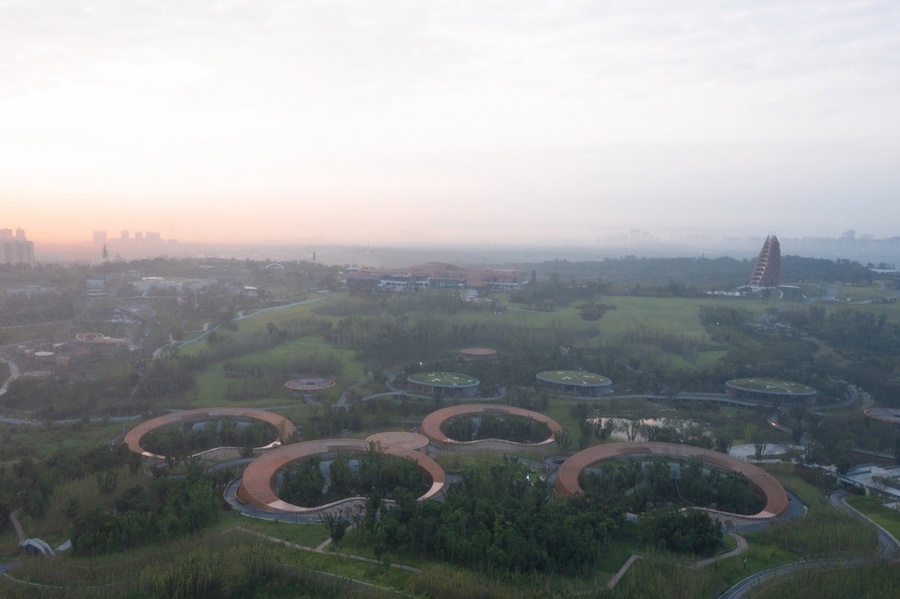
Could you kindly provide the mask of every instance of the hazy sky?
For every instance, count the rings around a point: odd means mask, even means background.
[[[94,229],[159,231],[166,238],[197,240],[413,242],[480,241],[592,241],[601,231],[722,229],[749,235],[838,235],[847,228],[882,237],[900,234],[900,2],[839,0],[500,2],[388,1],[0,0],[0,228],[22,226],[35,241],[61,237],[88,240]]]

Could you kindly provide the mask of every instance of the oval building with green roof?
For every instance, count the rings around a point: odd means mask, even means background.
[[[749,400],[780,402],[786,401],[795,403],[813,401],[817,395],[817,390],[813,388],[799,383],[775,379],[757,377],[753,378],[732,379],[726,382],[726,392],[733,397]]]
[[[421,372],[408,376],[407,381],[410,392],[441,397],[475,397],[480,383],[478,379],[462,373],[446,372]]]
[[[585,371],[561,370],[539,372],[536,376],[536,387],[554,394],[582,397],[598,397],[610,391],[613,382],[605,376]]]

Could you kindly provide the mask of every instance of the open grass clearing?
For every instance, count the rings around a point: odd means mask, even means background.
[[[865,515],[888,531],[896,538],[900,539],[900,512],[896,509],[885,506],[883,498],[852,495],[847,497],[847,503]]]

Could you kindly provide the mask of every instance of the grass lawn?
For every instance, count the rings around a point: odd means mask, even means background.
[[[715,569],[730,586],[752,574],[757,572],[799,560],[802,556],[796,553],[774,546],[762,543],[755,533],[742,535],[749,541],[749,547],[747,551],[740,555],[711,564],[707,568]]]
[[[760,466],[770,474],[774,476],[785,488],[795,493],[810,510],[825,509],[834,509],[823,495],[822,491],[806,482],[794,473],[790,464],[761,464]]]
[[[883,499],[875,497],[869,497],[852,495],[846,498],[847,503],[859,511],[884,528],[895,537],[900,539],[900,511],[885,506]]]
[[[221,517],[220,528],[227,528],[234,525],[256,532],[302,546],[315,548],[329,538],[329,533],[323,524],[316,523],[312,524],[279,522],[257,519],[244,516],[234,512],[229,512]]]

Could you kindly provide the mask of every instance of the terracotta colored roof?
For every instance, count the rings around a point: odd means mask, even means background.
[[[752,487],[764,496],[766,503],[762,511],[752,516],[732,514],[744,518],[767,519],[779,516],[788,510],[788,497],[783,487],[775,478],[756,466],[723,453],[686,445],[653,442],[641,443],[629,443],[623,442],[592,446],[573,455],[560,466],[554,485],[557,490],[568,495],[575,495],[583,492],[579,482],[579,476],[585,468],[599,461],[630,456],[651,455],[683,460],[696,457],[703,463],[742,474],[747,477]]]
[[[526,417],[545,424],[549,427],[551,433],[547,440],[532,445],[545,445],[554,441],[554,435],[563,430],[561,426],[553,419],[537,412],[510,406],[486,404],[464,404],[440,409],[429,414],[424,419],[420,428],[420,433],[437,443],[467,443],[451,439],[440,430],[444,422],[455,417],[474,414],[495,413]]]
[[[277,473],[294,462],[309,457],[343,451],[360,453],[368,450],[369,444],[365,441],[357,439],[326,439],[288,445],[265,454],[251,463],[245,470],[236,495],[240,501],[255,508],[271,512],[313,512],[321,506],[299,506],[288,503],[278,498],[274,490]],[[430,475],[432,482],[430,489],[419,498],[420,501],[436,497],[444,491],[446,484],[445,471],[433,460],[424,454],[404,448],[391,446],[383,446],[383,450],[386,455],[401,457],[413,460]]]
[[[146,457],[152,457],[161,459],[164,457],[145,451],[141,445],[142,439],[152,430],[174,423],[207,420],[218,418],[239,418],[257,420],[270,424],[278,431],[280,436],[286,439],[292,436],[294,432],[294,425],[283,416],[262,410],[243,408],[222,408],[196,409],[170,413],[144,422],[134,428],[125,435],[124,442],[130,450]],[[276,444],[280,444],[279,440]]]

